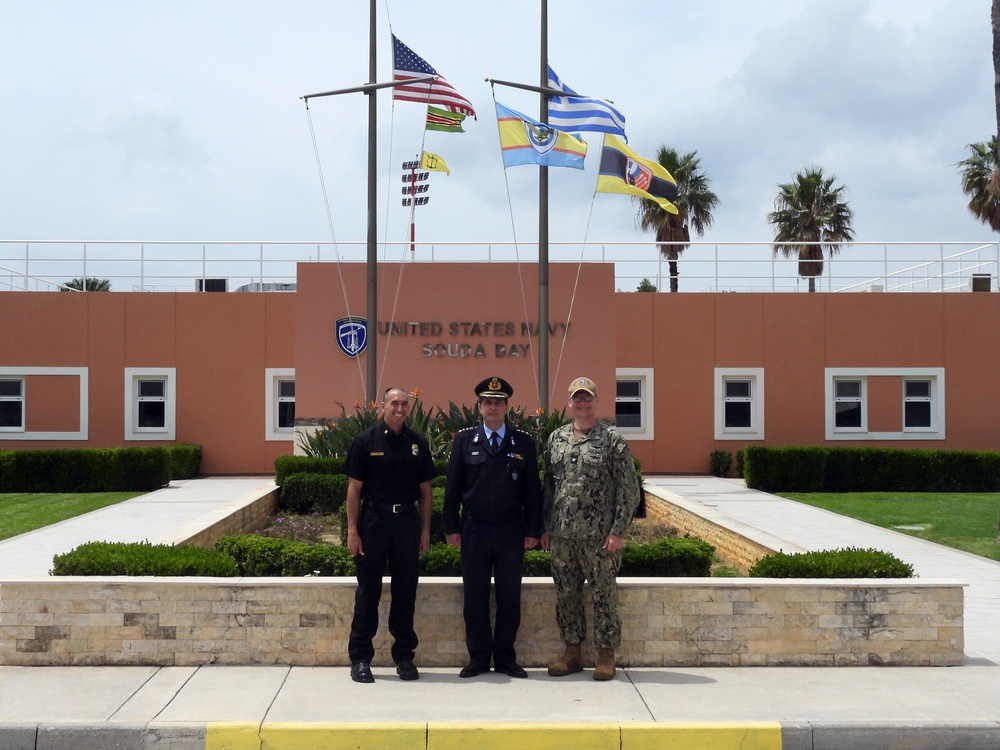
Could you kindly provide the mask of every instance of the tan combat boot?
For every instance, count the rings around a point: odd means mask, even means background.
[[[548,667],[548,676],[559,677],[583,671],[581,653],[581,643],[566,644],[564,653],[559,659]]]
[[[593,675],[593,680],[604,681],[613,679],[616,673],[615,654],[615,650],[611,648],[599,648],[597,652],[595,668]]]

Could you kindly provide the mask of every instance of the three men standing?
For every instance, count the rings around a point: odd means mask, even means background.
[[[391,387],[385,391],[381,405],[382,419],[356,437],[347,454],[345,472],[349,479],[347,495],[347,545],[355,561],[358,583],[348,649],[351,662],[351,677],[355,682],[368,683],[375,682],[369,665],[374,655],[373,640],[378,628],[378,608],[382,590],[382,579],[388,565],[391,578],[391,600],[388,623],[393,638],[392,655],[400,680],[418,680],[419,674],[413,662],[418,641],[413,624],[420,555],[429,548],[432,501],[430,481],[436,474],[427,440],[405,425],[411,406],[410,395],[403,388]]]
[[[489,671],[492,662],[496,671],[517,678],[527,678],[527,673],[517,662],[514,644],[520,623],[520,605],[524,550],[536,546],[541,535],[541,491],[535,442],[532,436],[506,423],[507,406],[514,389],[503,378],[491,377],[480,382],[475,389],[478,410],[482,416],[482,424],[455,433],[447,472],[443,512],[443,522],[448,543],[460,549],[464,596],[464,615],[469,662],[460,672],[460,677],[469,678]],[[490,623],[491,575],[495,581],[496,601],[496,629]]]

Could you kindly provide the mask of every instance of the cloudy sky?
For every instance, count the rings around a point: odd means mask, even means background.
[[[318,165],[322,167],[337,240],[365,238],[366,98],[361,94],[311,99],[308,112],[300,96],[365,83],[368,77],[368,4],[365,0],[113,1],[0,0],[5,42],[0,48],[0,239],[257,240],[330,240]],[[720,200],[708,241],[768,241],[772,235],[765,219],[779,184],[807,166],[818,165],[846,185],[859,241],[995,240],[967,211],[955,168],[969,142],[985,140],[995,126],[989,0],[628,0],[618,4],[589,0],[549,0],[549,60],[562,79],[579,92],[613,99],[626,117],[630,146],[650,158],[661,144],[697,152]],[[489,77],[538,84],[538,6],[534,1],[379,0],[378,80],[391,79],[390,30],[438,69],[479,110],[462,135],[423,132],[424,107],[379,94],[379,236],[405,240],[408,213],[400,206],[401,164],[424,148],[446,158],[452,174],[432,174],[429,205],[417,210],[417,239],[444,241],[530,241],[536,237],[536,170],[532,167],[502,168]],[[630,197],[594,193],[600,136],[587,135],[591,148],[585,171],[551,169],[552,240],[641,240]],[[497,101],[537,115],[537,96],[497,86]]]

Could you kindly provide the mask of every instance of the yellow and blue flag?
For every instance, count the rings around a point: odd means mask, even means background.
[[[496,108],[500,140],[505,168],[518,165],[533,164],[545,166],[583,169],[587,146],[586,142],[577,136],[557,130],[497,103]]]
[[[655,161],[642,158],[637,155],[616,136],[605,133],[603,142],[596,191],[600,192],[628,194],[654,201],[669,213],[678,214],[678,209],[671,201],[676,200],[678,193],[676,182],[668,170]]]

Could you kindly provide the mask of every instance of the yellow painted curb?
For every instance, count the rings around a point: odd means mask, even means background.
[[[231,723],[215,722],[207,725],[206,730],[205,744],[206,750],[260,750],[259,723]]]
[[[381,723],[266,723],[262,726],[255,723],[211,723],[206,730],[206,750],[471,750],[515,747],[519,750],[703,750],[782,750],[781,725],[777,722],[499,722],[407,722]]]
[[[782,750],[782,736],[780,723],[776,722],[621,722],[621,750]]]
[[[621,749],[619,722],[550,722],[498,723],[428,722],[427,750],[488,750],[493,747],[526,750],[615,750]]]

